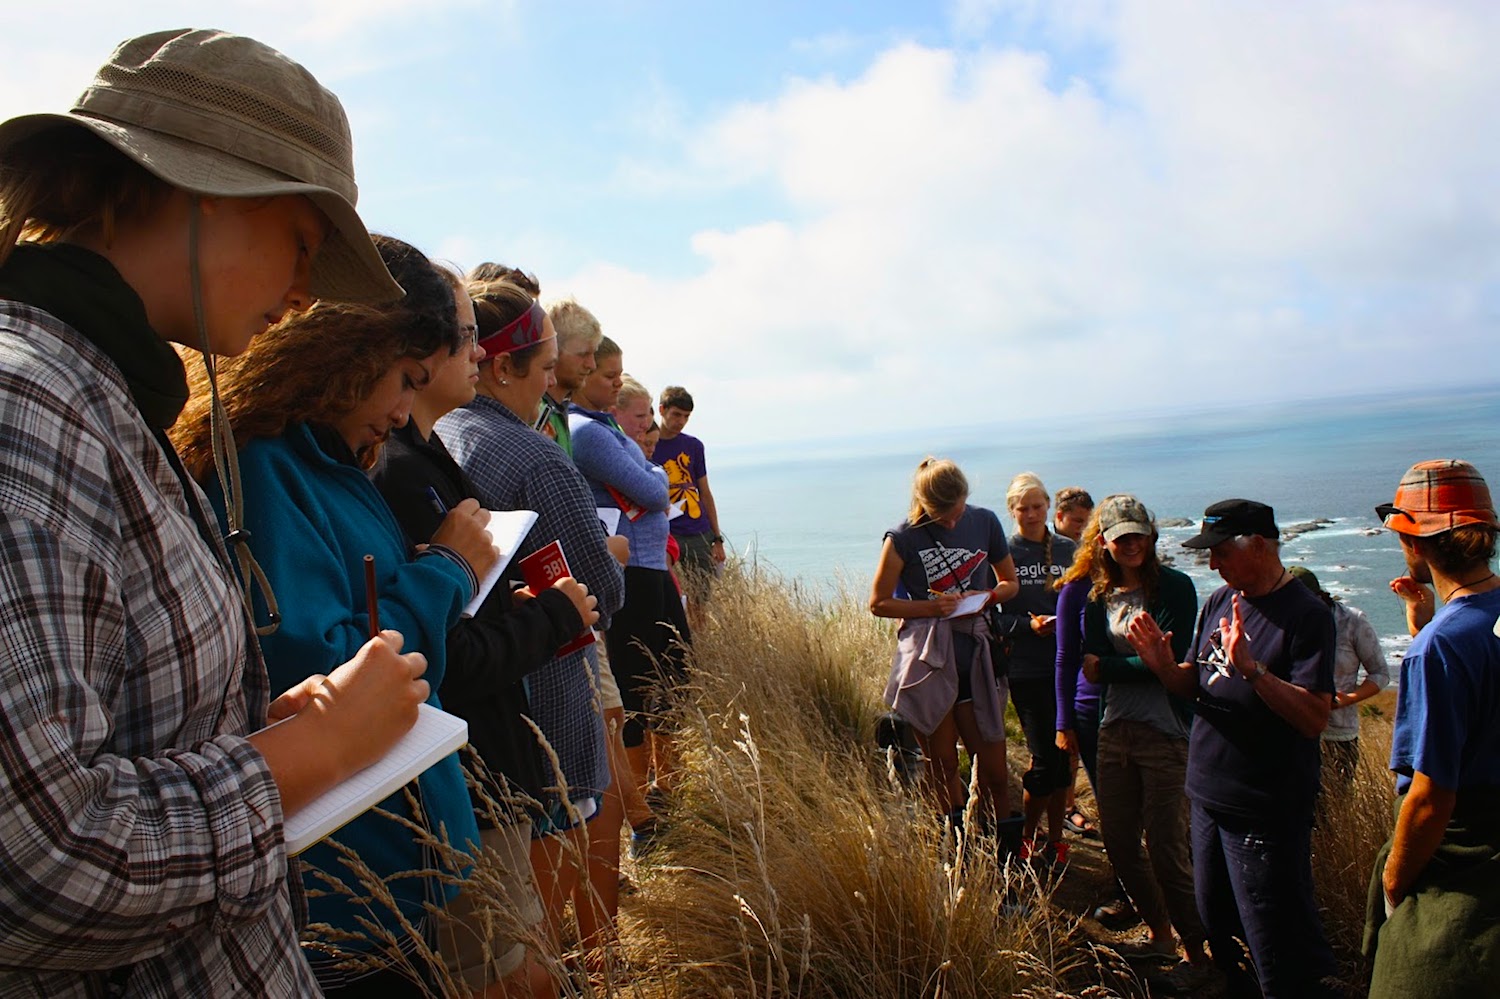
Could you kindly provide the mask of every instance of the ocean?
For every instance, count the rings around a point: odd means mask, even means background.
[[[1037,473],[1052,493],[1067,485],[1082,485],[1098,500],[1112,492],[1134,492],[1161,521],[1197,521],[1208,504],[1229,497],[1253,498],[1272,505],[1281,528],[1321,520],[1331,521],[1284,543],[1283,561],[1312,568],[1327,590],[1369,615],[1393,665],[1408,643],[1401,604],[1388,590],[1389,580],[1405,571],[1396,537],[1380,528],[1372,507],[1390,501],[1402,471],[1418,460],[1448,456],[1472,461],[1500,492],[1500,386],[1446,394],[1370,397],[1142,417],[1128,415],[1056,426],[1041,421],[826,440],[782,440],[754,447],[717,449],[707,440],[710,475],[723,529],[734,552],[770,568],[818,595],[833,598],[843,589],[865,597],[878,558],[884,531],[905,517],[914,467],[927,454],[953,458],[965,471],[971,485],[970,502],[996,510],[1009,533],[1015,527],[1003,505],[1010,477],[1024,469]],[[1195,579],[1201,599],[1222,581],[1179,543],[1197,532],[1195,527],[1164,527],[1158,550]]]

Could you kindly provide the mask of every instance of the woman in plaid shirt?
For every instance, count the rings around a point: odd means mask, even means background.
[[[188,397],[184,370],[173,343],[233,355],[284,314],[323,298],[379,301],[400,296],[357,217],[348,126],[338,100],[299,66],[258,42],[213,31],[170,31],[125,41],[68,114],[25,116],[0,126],[0,720],[0,994],[42,996],[313,995],[317,985],[296,944],[300,895],[283,846],[282,817],[380,756],[412,723],[427,692],[422,656],[400,656],[401,637],[391,631],[365,645],[330,678],[313,677],[273,700],[220,532],[165,436]],[[244,532],[232,536],[241,564],[250,565]]]

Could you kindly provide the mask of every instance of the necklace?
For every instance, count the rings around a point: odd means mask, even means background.
[[[1448,594],[1442,597],[1444,603],[1448,603],[1456,593],[1460,590],[1473,587],[1495,578],[1496,574],[1490,571],[1486,576],[1480,579],[1469,582],[1459,584],[1451,589]]]

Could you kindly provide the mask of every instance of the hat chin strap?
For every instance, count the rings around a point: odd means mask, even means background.
[[[194,319],[211,395],[210,420],[210,436],[214,457],[214,467],[225,501],[225,508],[230,530],[224,539],[234,552],[240,575],[242,600],[256,634],[264,636],[274,633],[280,625],[279,606],[271,585],[249,548],[250,533],[243,528],[244,500],[236,447],[230,420],[219,393],[216,378],[216,358],[210,347],[202,300],[199,254],[200,198],[194,195],[189,220],[189,263]],[[264,598],[268,614],[268,625],[255,626],[251,586],[258,587]]]

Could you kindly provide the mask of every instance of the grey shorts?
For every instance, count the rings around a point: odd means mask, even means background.
[[[439,922],[439,949],[450,973],[478,992],[512,974],[524,962],[527,942],[539,939],[544,916],[530,861],[531,821],[523,819],[504,827],[479,830],[487,869],[482,894],[466,886],[448,905],[446,918]]]

